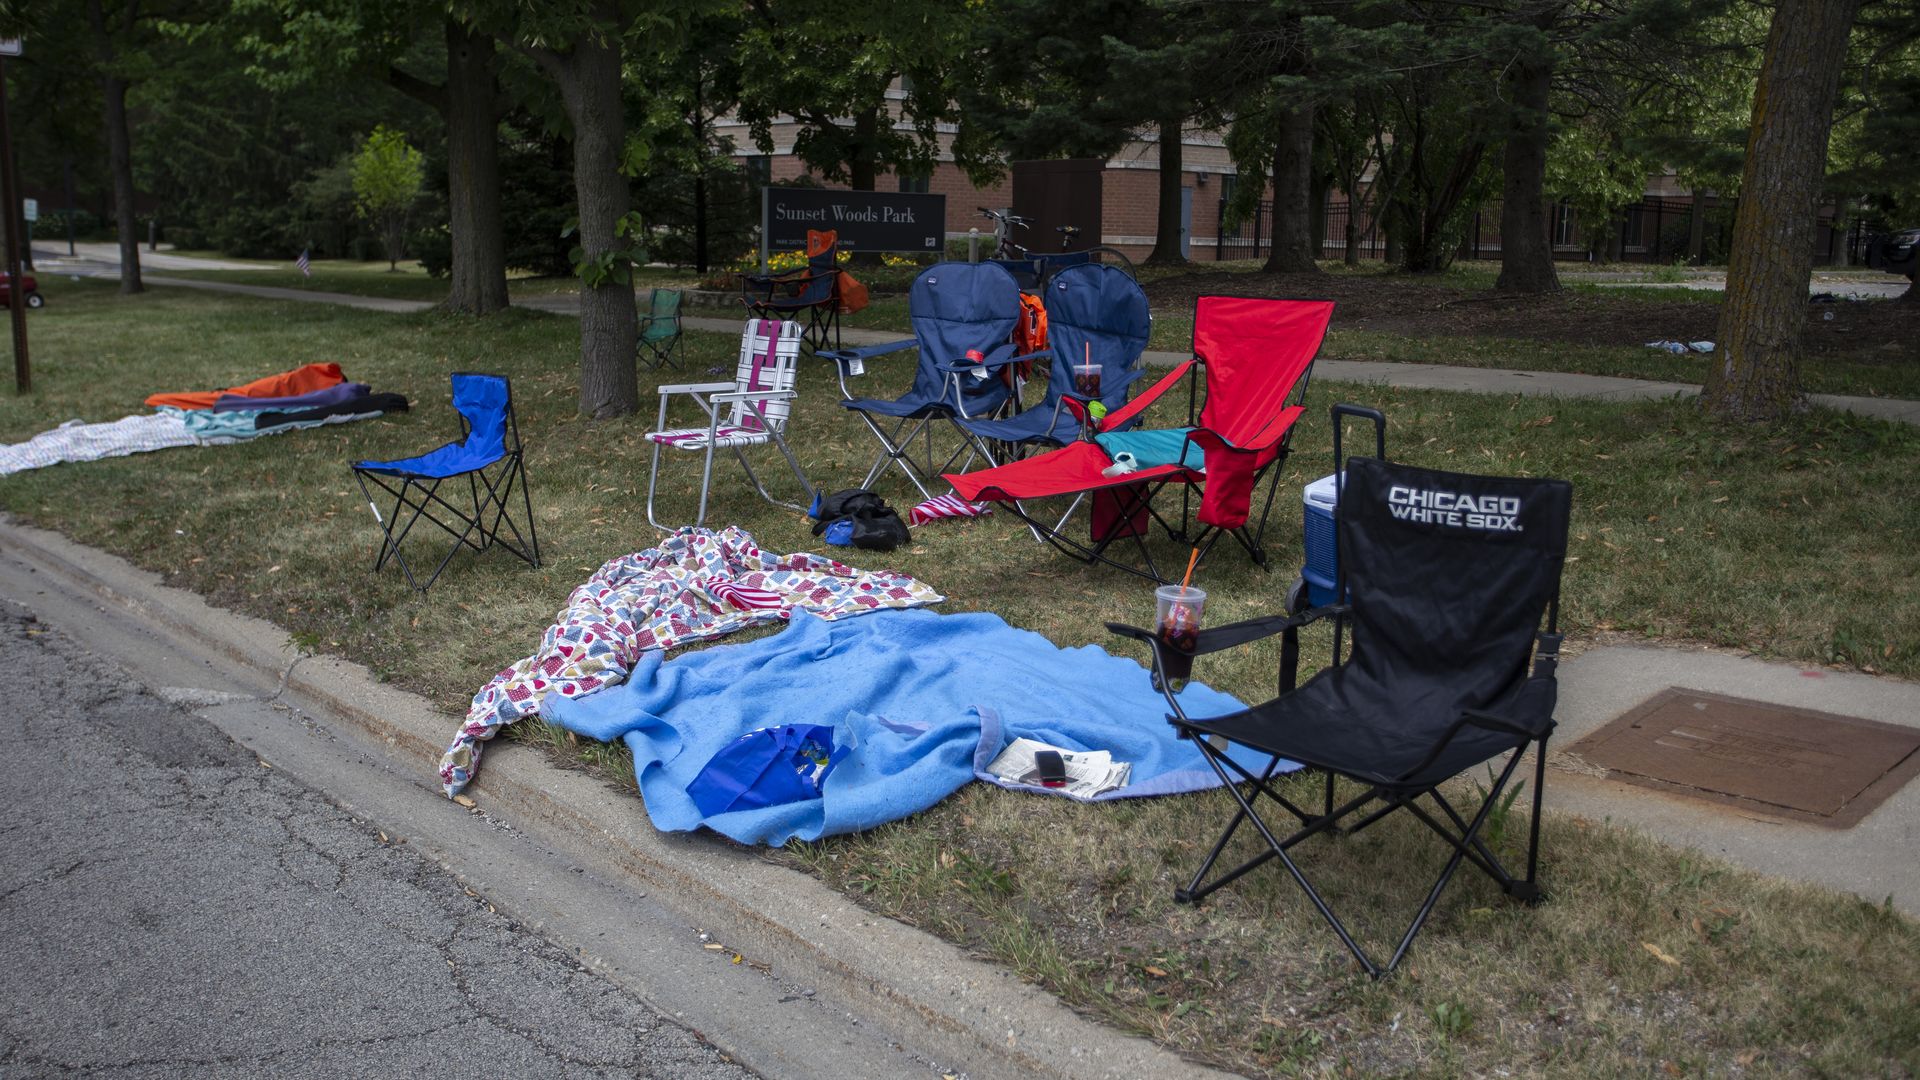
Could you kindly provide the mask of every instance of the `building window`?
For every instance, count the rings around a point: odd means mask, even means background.
[[[744,160],[744,167],[750,188],[756,191],[771,184],[771,157],[766,155],[749,155]]]
[[[1220,177],[1219,199],[1223,202],[1230,202],[1234,195],[1238,182],[1238,175],[1226,174]]]
[[[901,173],[898,177],[898,191],[905,193],[927,194],[930,190],[930,173],[915,174]]]

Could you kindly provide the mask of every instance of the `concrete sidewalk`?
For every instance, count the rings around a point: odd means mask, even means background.
[[[1322,358],[1315,362],[1313,374],[1316,379],[1416,389],[1611,400],[1648,400],[1700,394],[1699,385],[1572,373],[1542,372]],[[1920,425],[1920,400],[1814,394],[1809,397],[1817,405],[1862,416]],[[847,346],[875,344],[900,340],[908,336],[897,332],[847,328],[840,335]],[[691,316],[682,319],[689,329],[738,334],[739,321]],[[1142,357],[1148,366],[1170,368],[1189,358],[1187,354],[1149,349]],[[543,310],[562,311],[559,303],[569,296],[544,298],[555,302]]]
[[[1609,400],[1643,400],[1698,395],[1698,385],[1581,374],[1330,359],[1321,359],[1315,363],[1314,378],[1331,381],[1477,393],[1514,394]],[[247,295],[267,299],[322,303],[394,313],[420,312],[435,306],[427,302],[358,296],[293,288],[246,285],[147,275],[143,279],[147,284]],[[1809,396],[1816,405],[1867,417],[1920,425],[1920,400],[1816,394]],[[578,302],[575,294],[547,294],[516,299],[516,306],[563,315],[578,315]],[[897,332],[849,328],[842,330],[842,343],[851,346],[897,341],[908,335]],[[739,320],[686,315],[683,325],[699,331],[738,334]],[[1185,354],[1151,349],[1142,357],[1148,365],[1169,368],[1188,358]]]

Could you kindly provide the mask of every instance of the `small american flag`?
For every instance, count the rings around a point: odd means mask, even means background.
[[[303,249],[296,260],[296,266],[304,277],[310,277],[311,273],[309,253],[309,250]]]

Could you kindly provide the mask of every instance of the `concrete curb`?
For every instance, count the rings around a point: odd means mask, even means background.
[[[1226,1075],[1083,1018],[1046,993],[917,929],[868,912],[815,880],[704,834],[660,834],[647,823],[639,803],[586,776],[554,768],[538,755],[505,745],[494,748],[471,794],[486,807],[574,855],[635,883],[737,950],[819,986],[925,1052],[962,1064],[975,1078],[1218,1078]],[[285,631],[265,621],[216,608],[196,594],[162,584],[158,576],[67,538],[0,517],[0,550],[133,618],[185,638],[280,684],[285,691],[371,736],[420,775],[422,787],[438,787],[433,768],[458,719],[412,694],[381,684],[362,666],[332,657],[302,655],[288,643]]]

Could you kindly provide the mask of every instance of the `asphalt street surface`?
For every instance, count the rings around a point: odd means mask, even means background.
[[[603,1077],[622,1076],[727,1080],[752,1076],[711,1045],[499,912],[440,868],[259,759],[207,723],[153,694],[12,602],[0,602],[0,668],[10,673],[15,699],[5,713],[0,779],[8,808],[0,827],[0,1080],[59,1075],[242,1077]]]

